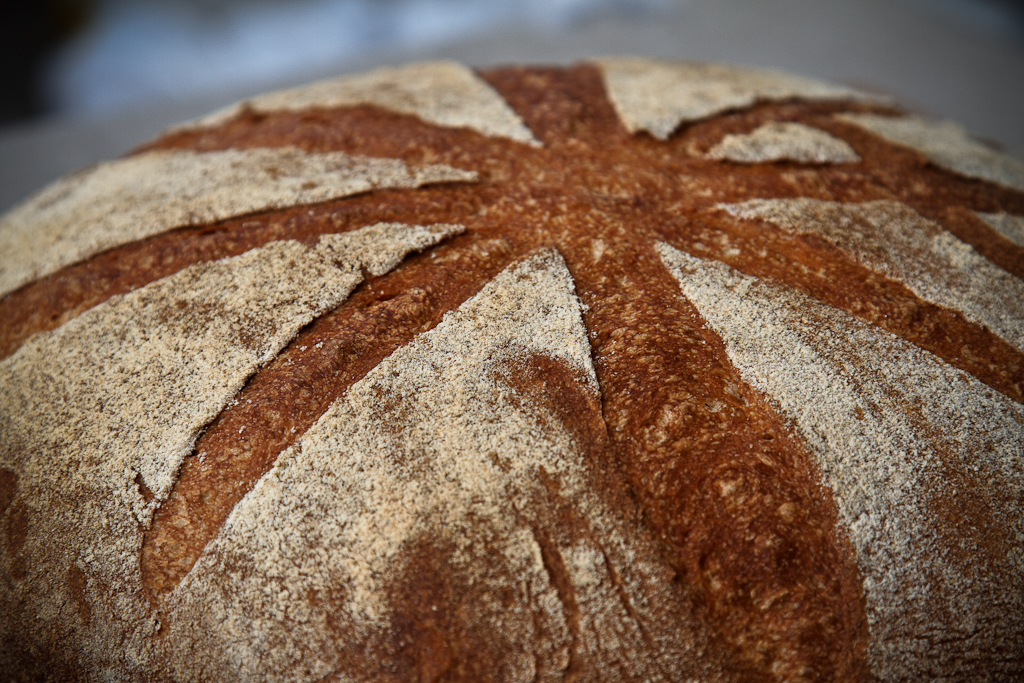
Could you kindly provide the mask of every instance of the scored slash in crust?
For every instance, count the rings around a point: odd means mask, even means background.
[[[139,154],[82,171],[32,197],[0,221],[0,311],[9,323],[0,370],[0,601],[0,664],[11,669],[51,660],[86,678],[381,680],[397,671],[425,679],[781,680],[1013,676],[1024,668],[1024,556],[1019,545],[1024,474],[1024,251],[1016,238],[1024,207],[1019,165],[969,139],[958,127],[898,115],[886,101],[841,87],[772,71],[616,57],[576,67],[474,71],[446,62],[390,68],[263,96],[170,131]]]

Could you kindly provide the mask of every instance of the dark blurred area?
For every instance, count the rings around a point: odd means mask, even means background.
[[[902,106],[926,115],[960,121],[974,133],[1024,160],[1024,0],[38,0],[4,5],[0,27],[0,212],[62,174],[126,152],[168,127],[260,92],[384,65],[420,60],[451,59],[481,67],[505,63],[570,63],[598,54],[642,54],[673,59],[719,61],[779,68],[894,96]]]
[[[0,125],[49,114],[102,115],[162,100],[178,100],[251,85],[256,86],[344,63],[357,55],[394,48],[424,48],[512,23],[557,31],[596,15],[628,16],[668,8],[672,0],[363,0],[46,0],[6,5],[3,20]]]
[[[53,53],[87,26],[95,4],[81,0],[40,0],[35,2],[12,3],[3,10],[3,20],[0,25],[0,124],[29,119],[47,113],[50,109],[41,84],[46,66]]]
[[[2,41],[2,87],[0,91],[0,126],[49,114],[103,115],[156,102],[200,97],[228,89],[254,88],[348,62],[356,55],[393,49],[426,48],[514,23],[553,33],[568,30],[581,23],[610,15],[625,19],[642,14],[668,13],[675,7],[698,4],[687,0],[334,0],[41,0],[5,5]],[[890,4],[913,6],[992,39],[1024,46],[1024,0],[890,0]]]

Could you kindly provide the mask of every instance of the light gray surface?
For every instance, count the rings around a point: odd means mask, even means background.
[[[1024,158],[1024,49],[1018,44],[976,31],[916,3],[869,0],[689,0],[663,16],[648,15],[629,20],[610,18],[596,20],[559,34],[526,27],[512,27],[488,35],[427,50],[409,51],[395,50],[339,65],[336,70],[309,73],[285,83],[267,83],[260,91],[381,64],[445,57],[480,66],[512,62],[566,63],[600,54],[644,54],[683,59],[726,61],[774,67],[893,94],[903,105],[925,114],[958,120],[982,138],[994,141],[1018,158]],[[160,132],[163,128],[254,93],[228,92],[205,101],[175,102],[147,111],[124,113],[101,120],[52,120],[0,131],[0,211],[59,176],[96,161],[120,155]]]

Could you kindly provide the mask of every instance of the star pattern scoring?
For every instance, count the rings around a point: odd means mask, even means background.
[[[32,225],[54,225],[38,264],[8,262],[10,291],[1,302],[0,514],[5,524],[0,605],[52,619],[45,626],[5,622],[4,643],[24,628],[45,649],[75,648],[79,665],[127,675],[156,670],[169,677],[371,680],[393,671],[484,680],[555,680],[570,674],[615,680],[789,680],[920,677],[935,667],[967,675],[1020,672],[1024,583],[1020,506],[1024,493],[1024,356],[1020,307],[1024,250],[1007,232],[1024,213],[1017,166],[949,128],[940,148],[919,144],[888,103],[845,89],[766,71],[607,59],[571,68],[498,69],[480,74],[446,63],[391,70],[258,99],[173,131],[102,173],[182,156],[211,160],[210,192],[198,199],[161,188],[181,217],[167,218],[159,206],[90,243],[69,232],[80,216],[107,216],[105,207],[60,209],[89,177],[62,181],[4,219],[19,229],[8,251],[39,252]],[[80,625],[61,627],[55,604],[74,605]],[[255,198],[236,196],[253,172],[261,179]],[[920,639],[947,643],[938,658]],[[130,656],[105,651],[114,638]],[[966,145],[969,164],[950,161]],[[183,416],[163,425],[170,405]],[[115,187],[110,206],[128,201]]]

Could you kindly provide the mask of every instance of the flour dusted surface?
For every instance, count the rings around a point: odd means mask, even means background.
[[[1018,216],[1006,213],[988,213],[976,212],[976,215],[987,223],[1004,237],[1018,245],[1024,246],[1024,216]]]
[[[942,228],[900,205],[868,202],[897,198],[942,222],[1003,268],[1020,272],[1019,252],[971,215],[972,210],[1022,215],[1024,195],[937,169],[912,152],[830,119],[832,111],[872,108],[844,102],[767,102],[678,128],[667,142],[629,133],[614,110],[600,67],[499,68],[482,75],[546,144],[542,149],[464,127],[441,129],[396,103],[241,112],[221,125],[176,132],[147,149],[296,147],[479,169],[482,182],[364,194],[318,206],[289,206],[126,243],[0,298],[2,353],[14,353],[75,316],[193,265],[267,246],[268,261],[251,264],[276,282],[240,302],[218,276],[188,314],[226,322],[235,339],[204,356],[201,340],[171,329],[206,330],[173,301],[124,314],[147,329],[123,344],[143,350],[142,381],[175,383],[194,359],[202,376],[169,399],[130,388],[68,392],[59,350],[43,355],[42,402],[0,455],[0,667],[47,673],[52,662],[96,679],[499,680],[865,680],[870,663],[887,678],[1021,678],[1019,580],[1021,492],[997,472],[1008,413],[998,390],[1018,398],[1024,353],[956,310],[924,301],[902,282],[940,283],[929,271],[951,261],[959,279],[972,265]],[[953,429],[930,429],[942,389],[926,364],[892,380],[889,364],[915,351],[767,289],[687,294],[653,251],[658,240],[816,295],[976,373],[984,407],[958,400]],[[822,125],[856,143],[864,164],[719,163],[703,155],[729,132],[754,131],[767,120]],[[335,280],[391,267],[387,234],[355,245],[320,236],[384,221],[468,224],[467,233],[360,287],[341,305],[318,313],[321,295],[340,296]],[[752,303],[721,329],[766,328],[783,348],[729,355],[727,334],[701,325],[749,293]],[[793,206],[776,206],[769,221],[726,214],[718,204],[797,196],[852,203],[849,211],[811,202],[808,220],[785,221]],[[959,283],[951,304],[1015,324],[1014,293],[997,280],[989,293]],[[129,425],[86,467],[76,445],[106,420]],[[166,399],[174,426],[136,439],[133,406],[147,421]],[[377,95],[417,98],[414,68],[387,94],[388,76],[366,87]],[[104,402],[83,419],[36,418],[55,405]],[[256,367],[222,406],[195,406],[242,375],[217,369]],[[118,370],[120,337],[96,351],[96,377]],[[744,381],[746,370],[772,364],[775,394]],[[180,472],[147,443],[174,442],[188,454]],[[842,509],[826,486],[830,471],[853,482]],[[44,476],[84,482],[61,495],[40,484]],[[843,440],[873,444],[857,430],[882,434],[882,457]],[[310,281],[285,294],[297,263],[306,265]],[[870,574],[870,606],[859,566],[911,568]],[[309,304],[309,324],[274,317]],[[924,572],[922,592],[892,588]],[[835,404],[852,402],[853,417],[830,418]],[[275,352],[292,324],[302,326],[293,342]],[[115,555],[91,540],[110,533]],[[885,361],[837,366],[834,357]],[[878,500],[898,510],[877,516]]]
[[[0,252],[6,255],[0,267],[0,297],[37,277],[45,275],[106,249],[151,236],[178,227],[202,224],[257,211],[323,201],[383,188],[413,188],[428,183],[476,180],[476,174],[441,165],[410,169],[401,160],[358,157],[342,153],[308,154],[294,147],[205,152],[155,151],[98,165],[53,183],[0,219]]]
[[[629,132],[647,131],[659,139],[666,140],[681,123],[699,120],[730,109],[750,106],[759,100],[808,99],[873,99],[854,90],[773,70],[694,62],[688,63],[670,62],[638,57],[617,57],[594,60],[603,72],[611,101]]]
[[[859,126],[895,143],[905,145],[922,153],[936,165],[966,176],[986,180],[1019,190],[1024,190],[1024,163],[999,153],[971,137],[963,126],[951,121],[934,121],[914,116],[896,117],[862,113],[836,114],[837,119]]]
[[[231,106],[180,128],[218,125],[247,109],[261,112],[294,111],[312,108],[332,108],[369,104],[400,113],[415,115],[427,122],[446,127],[466,127],[488,136],[503,137],[535,146],[541,145],[518,116],[492,87],[461,63],[438,61],[377,69],[368,73],[317,82],[296,88],[267,94]]]
[[[719,207],[738,218],[766,220],[789,232],[819,235],[841,249],[863,265],[889,278],[899,281],[925,300],[957,311],[970,321],[983,325],[1019,349],[1024,349],[1024,282],[997,267],[939,225],[925,218],[906,205],[892,201],[877,201],[860,204],[840,203],[801,198],[797,199],[759,199]]]
[[[1019,616],[1024,608],[1024,525],[1018,505],[1024,492],[1024,408],[963,373],[897,337],[793,291],[745,276],[720,263],[702,260],[661,244],[662,258],[712,329],[724,339],[728,356],[751,384],[778,402],[812,447],[852,539],[865,580],[871,641],[869,653],[873,673],[882,680],[926,679],[937,669],[971,675],[974,661],[1000,661],[1024,635]],[[967,515],[958,527],[950,528],[944,509]],[[982,512],[972,516],[967,496],[979,496]],[[991,520],[1010,526],[1005,536],[985,525]]]
[[[748,134],[728,134],[706,154],[708,158],[726,160],[741,163],[757,163],[787,160],[806,163],[855,163],[861,159],[846,142],[819,129],[795,122],[767,122]]]
[[[358,644],[359,652],[387,652],[386,639],[395,626],[390,598],[402,590],[403,576],[415,583],[425,578],[404,557],[422,544],[446,554],[446,571],[466,583],[462,609],[470,611],[475,628],[494,628],[498,651],[489,671],[504,681],[562,680],[569,666],[614,679],[618,668],[634,679],[673,681],[696,672],[698,638],[679,622],[678,591],[637,520],[608,507],[594,466],[572,432],[516,388],[515,373],[538,358],[562,368],[571,392],[597,409],[597,385],[571,277],[557,252],[546,249],[507,269],[443,322],[385,360],[340,398],[237,506],[216,540],[169,599],[173,630],[184,642],[177,655],[181,675],[198,664],[198,677],[262,677],[268,680],[316,679],[336,670],[359,671],[373,666],[367,655],[349,656],[335,641]],[[333,591],[343,595],[332,615],[321,606]],[[221,668],[221,651],[232,652],[232,671]],[[256,642],[247,636],[255,629],[265,634]],[[541,482],[557,481],[557,494]],[[563,575],[571,587],[556,585]]]
[[[363,278],[361,268],[379,274],[395,266],[410,251],[431,245],[462,229],[456,226],[414,227],[397,224],[380,224],[349,233],[325,236],[312,248],[295,241],[273,242],[233,258],[197,265],[95,307],[57,330],[37,336],[0,364],[0,466],[17,474],[19,491],[12,505],[21,507],[28,521],[28,534],[14,554],[0,553],[5,575],[20,579],[0,585],[0,601],[10,609],[23,604],[29,623],[2,621],[3,628],[54,629],[75,643],[92,669],[132,679],[131,670],[149,656],[147,640],[159,627],[143,595],[138,566],[143,534],[157,505],[168,495],[183,458],[190,453],[199,431],[222,410],[260,364],[270,360],[309,320],[340,303]],[[85,595],[68,592],[76,582]],[[81,617],[71,617],[66,613],[77,606]],[[69,571],[82,578],[68,582]]]

